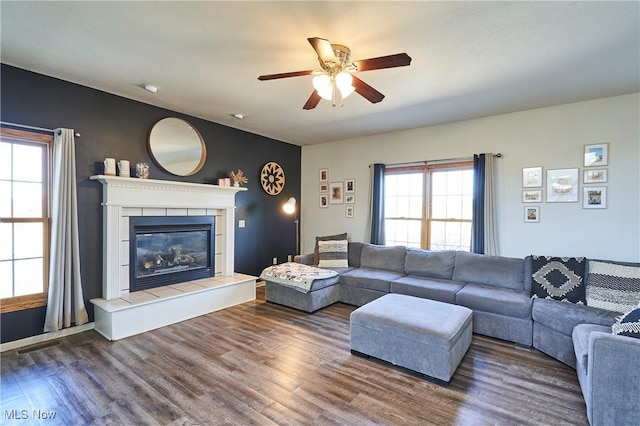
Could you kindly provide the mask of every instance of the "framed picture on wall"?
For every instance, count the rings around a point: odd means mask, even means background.
[[[328,182],[329,178],[329,169],[327,168],[323,168],[319,170],[319,181],[322,182]]]
[[[345,182],[345,193],[347,194],[351,193],[355,193],[355,179],[346,179]]]
[[[354,218],[354,206],[346,206],[345,211],[345,217],[348,218]]]
[[[607,206],[607,186],[594,186],[592,187],[583,187],[583,209],[605,209]]]
[[[345,204],[355,204],[355,195],[351,194],[346,194],[345,197]]]
[[[542,202],[542,190],[523,190],[522,193],[522,202],[525,203]]]
[[[608,143],[585,145],[584,152],[584,166],[587,167],[608,166]]]
[[[528,223],[536,223],[540,221],[540,207],[538,206],[526,206],[524,209],[524,221]]]
[[[328,208],[329,204],[328,195],[320,195],[319,200],[319,207],[322,208]]]
[[[546,202],[577,202],[579,197],[578,192],[578,168],[572,169],[563,169],[547,170],[547,181]]]
[[[590,183],[604,183],[608,181],[608,176],[607,169],[590,169],[584,171],[583,183],[587,184]]]
[[[329,188],[328,184],[324,183],[321,183],[319,186],[319,192],[322,193],[328,193],[329,189]]]
[[[543,171],[542,167],[530,167],[526,168],[523,168],[522,175],[522,188],[529,188],[542,187],[543,183],[543,179],[542,175]]]
[[[330,204],[343,204],[343,194],[344,190],[343,186],[343,182],[333,182],[329,184],[329,200]]]

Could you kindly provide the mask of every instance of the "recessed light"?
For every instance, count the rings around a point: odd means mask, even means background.
[[[231,115],[233,116],[231,117],[237,118],[235,119],[241,120],[245,118],[244,114],[239,113],[235,113]]]
[[[146,90],[152,93],[157,93],[158,91],[158,87],[150,84],[146,84],[142,87]]]

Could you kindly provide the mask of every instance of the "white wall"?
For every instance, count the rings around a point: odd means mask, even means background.
[[[495,160],[496,169],[499,247],[500,255],[518,257],[534,254],[640,261],[640,93],[620,96],[403,131],[303,147],[302,152],[301,253],[312,252],[316,236],[347,231],[352,241],[366,241],[365,228],[368,205],[369,179],[369,164],[466,157],[483,152],[503,153],[503,157]],[[545,178],[547,169],[580,168],[579,203],[545,203],[546,187],[540,207],[540,223],[523,223],[524,207],[522,200],[522,167],[543,166]],[[608,189],[608,205],[605,210],[582,209],[583,145],[609,142]],[[319,208],[318,171],[328,167],[330,182],[356,178],[355,219],[345,218],[345,205],[332,205],[326,209]]]

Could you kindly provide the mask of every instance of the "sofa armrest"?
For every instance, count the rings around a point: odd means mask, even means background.
[[[590,397],[591,401],[587,405],[590,409],[589,417],[592,426],[601,425],[640,425],[640,371],[637,367],[640,356],[640,339],[594,331],[589,335],[589,349],[587,373],[587,378],[591,392],[585,398]]]
[[[294,258],[294,262],[303,264],[308,265],[313,265],[314,259],[314,254],[312,253],[308,253],[310,254],[306,254],[296,255]]]

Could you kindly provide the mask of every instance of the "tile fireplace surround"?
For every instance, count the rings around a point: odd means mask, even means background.
[[[255,299],[255,277],[234,272],[235,193],[247,189],[194,183],[97,175],[90,178],[103,184],[103,297],[91,300],[95,307],[95,330],[110,340],[116,340],[164,326]],[[215,216],[215,275],[212,277],[129,293],[129,219],[133,216]]]

